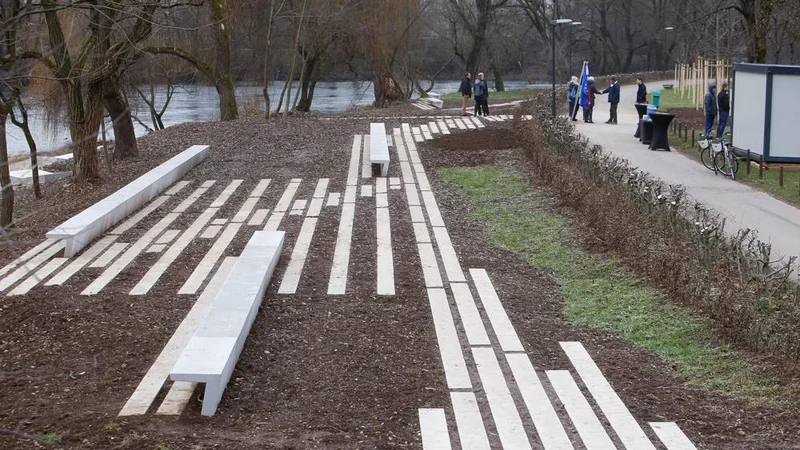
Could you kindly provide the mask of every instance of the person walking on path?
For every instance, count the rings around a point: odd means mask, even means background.
[[[462,94],[463,98],[462,109],[462,116],[469,115],[466,111],[469,101],[472,96],[472,90],[471,75],[468,71],[464,77],[459,88],[458,92]]]
[[[716,85],[712,84],[708,88],[708,92],[705,96],[704,100],[705,120],[705,136],[710,137],[718,110],[717,106],[716,89]]]
[[[569,112],[569,116],[572,121],[576,121],[577,109],[577,101],[580,84],[578,79],[576,76],[572,76],[569,85],[568,96]]]
[[[719,123],[717,129],[716,137],[719,139],[723,136],[727,123],[730,111],[730,99],[727,84],[722,84],[721,92],[719,93],[717,101],[719,113]]]
[[[620,100],[620,86],[617,80],[613,75],[610,79],[610,83],[609,87],[602,91],[602,94],[608,94],[608,100],[610,104],[610,116],[606,124],[617,124],[617,114],[618,104]]]
[[[587,106],[584,108],[583,115],[584,122],[589,123],[594,123],[592,119],[593,117],[593,110],[595,105],[596,95],[599,93],[594,81],[594,77],[589,77],[587,90],[588,100]]]
[[[488,86],[484,79],[484,73],[478,73],[474,88],[475,102],[475,114],[476,116],[480,115],[487,116],[489,115],[488,102]]]
[[[641,77],[637,77],[636,81],[638,86],[636,99],[636,103],[647,103],[647,89]]]

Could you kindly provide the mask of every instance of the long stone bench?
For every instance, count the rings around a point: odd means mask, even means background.
[[[444,105],[444,101],[440,99],[439,94],[429,93],[427,98],[422,98],[419,100],[423,101],[432,106],[439,109],[442,109]]]
[[[206,316],[192,336],[170,372],[171,380],[205,383],[205,390],[201,414],[208,417],[215,413],[243,347],[281,253],[286,232],[258,231],[251,237],[214,300]]]
[[[72,257],[95,238],[157,196],[207,157],[211,147],[207,145],[195,145],[184,151],[143,175],[117,191],[46,233],[47,238],[65,239],[65,257]]]
[[[381,176],[386,177],[388,173],[390,161],[390,157],[387,140],[385,126],[383,123],[370,123],[370,160],[372,165],[380,165]]]

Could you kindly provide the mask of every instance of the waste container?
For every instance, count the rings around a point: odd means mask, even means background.
[[[659,107],[660,103],[660,99],[661,91],[655,90],[657,91],[653,91],[653,99],[652,104],[657,107]]]

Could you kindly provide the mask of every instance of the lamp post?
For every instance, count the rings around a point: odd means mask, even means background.
[[[563,19],[555,19],[551,21],[551,31],[552,51],[552,81],[551,104],[551,108],[552,116],[555,117],[556,115],[556,78],[555,39],[555,29],[556,25],[563,25],[573,23],[571,19]]]
[[[571,44],[568,53],[568,62],[569,74],[571,75],[573,74],[572,70],[571,59],[573,55],[573,52]],[[578,26],[582,25],[582,22],[576,21],[578,22],[573,22],[572,21],[571,26]],[[570,33],[571,38],[575,39],[574,38],[574,33]],[[575,42],[573,39],[573,43]]]

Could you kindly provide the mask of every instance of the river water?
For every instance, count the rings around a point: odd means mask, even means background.
[[[219,120],[218,97],[213,86],[192,84],[178,86],[162,119],[166,127],[189,122],[205,122]],[[355,107],[368,106],[374,102],[374,94],[372,84],[368,82],[317,82],[311,111],[330,113],[341,112]],[[44,119],[44,112],[40,106],[32,105],[29,109],[29,118],[32,132],[36,141],[39,152],[51,152],[61,150],[69,145],[69,133],[65,123],[57,126],[49,126]],[[261,84],[238,84],[236,94],[240,109],[257,105],[262,111],[264,106]],[[29,150],[22,132],[9,121],[7,129],[9,156],[27,154]],[[134,102],[132,106],[134,114],[146,124],[152,127],[146,105],[138,99],[128,96]],[[460,80],[438,81],[432,91],[444,94],[458,91]],[[276,82],[271,85],[270,92],[274,110],[284,82]],[[155,89],[156,105],[159,110],[166,96],[165,86],[160,86]],[[520,81],[506,81],[506,90],[527,88],[528,83]],[[146,135],[149,130],[135,121],[136,135],[141,136]],[[107,122],[108,139],[112,139],[111,124]],[[293,97],[298,88],[298,83],[293,84]],[[147,92],[149,88],[142,87],[143,92]]]

